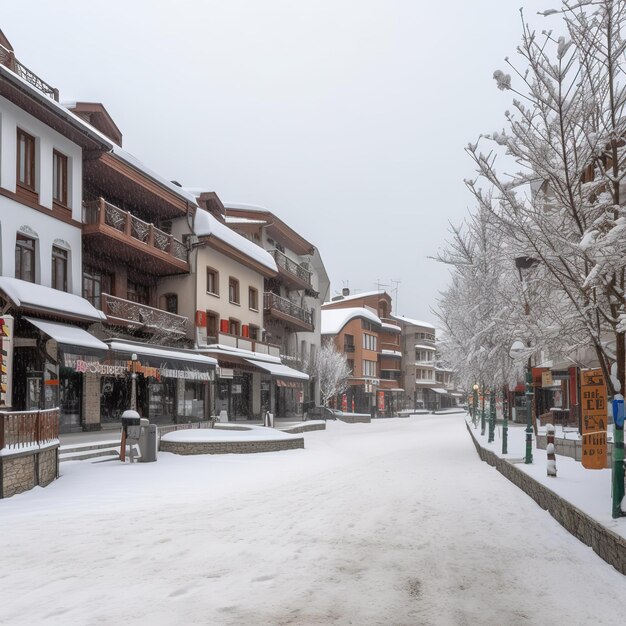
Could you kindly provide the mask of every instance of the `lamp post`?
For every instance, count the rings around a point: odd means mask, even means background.
[[[495,438],[495,426],[496,416],[495,395],[495,391],[492,386],[490,393],[489,421],[488,442],[489,443],[493,442]]]
[[[131,356],[131,393],[130,410],[136,411],[137,402],[136,393],[136,387],[137,371],[136,373],[137,365],[137,354],[133,353]]]
[[[503,390],[503,418],[502,441],[502,454],[504,455],[508,453],[508,413],[510,409],[510,406],[505,389],[508,391],[507,386]]]
[[[526,443],[525,460],[525,464],[530,464],[533,462],[532,451],[532,398],[533,394],[532,387],[532,370],[530,357],[528,357],[526,369],[526,388],[525,392],[526,400],[526,412],[527,416],[525,434]],[[512,345],[509,354],[512,359],[518,361],[524,357],[528,350],[521,341],[517,340]]]
[[[485,390],[484,381],[482,384],[481,413],[481,436],[485,436]]]
[[[478,391],[479,387],[476,382],[473,386],[473,413],[472,418],[474,429],[476,429],[478,422],[478,418],[477,420],[478,415],[477,410],[478,412]]]

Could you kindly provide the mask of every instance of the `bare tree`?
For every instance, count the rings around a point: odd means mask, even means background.
[[[318,378],[320,385],[320,392],[322,404],[326,406],[329,399],[344,391],[347,387],[347,380],[351,373],[345,355],[337,350],[334,342],[330,341],[322,346],[320,350],[316,353],[314,361],[310,367],[310,372]]]

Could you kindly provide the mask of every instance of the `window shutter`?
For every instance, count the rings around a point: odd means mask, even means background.
[[[229,320],[227,319],[222,319],[220,322],[220,331],[224,333],[229,333]]]
[[[196,326],[198,327],[202,327],[206,326],[207,321],[206,317],[206,313],[205,311],[197,310],[196,313]]]
[[[246,338],[250,337],[249,336],[249,326],[247,325],[242,325],[242,336]]]

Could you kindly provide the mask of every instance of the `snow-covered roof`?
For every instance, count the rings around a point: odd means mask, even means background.
[[[367,309],[360,307],[352,307],[348,308],[328,309],[321,309],[321,329],[320,331],[322,335],[337,335],[347,323],[353,319],[359,318],[363,318],[380,325],[381,321],[376,315]]]
[[[38,311],[61,314],[66,317],[87,321],[101,321],[106,320],[105,314],[94,307],[86,300],[79,296],[37,284],[10,277],[0,276],[0,289],[15,306]]]
[[[207,211],[203,209],[197,209],[194,223],[194,233],[198,236],[212,236],[218,239],[252,259],[275,273],[278,271],[274,258],[265,250],[220,222]]]
[[[26,317],[26,320],[41,330],[47,335],[56,341],[58,344],[83,347],[105,351],[109,349],[108,345],[104,343],[86,331],[78,327],[69,325],[46,321],[34,318]]]
[[[206,352],[219,356],[235,356],[247,359],[258,361],[281,364],[281,360],[279,357],[271,355],[233,347],[220,344],[211,344],[205,348],[200,348],[199,351]]]
[[[423,349],[432,351],[436,351],[436,349],[435,347],[423,344],[415,344],[415,348],[419,349]]]
[[[259,212],[263,212],[269,214],[272,212],[263,206],[244,203],[223,202],[225,208],[245,210],[249,210]]]
[[[245,359],[251,364],[261,368],[269,373],[273,376],[280,378],[290,378],[302,380],[309,380],[309,375],[289,367],[280,363],[274,363],[249,359]]]
[[[386,330],[390,330],[391,331],[400,333],[401,329],[398,325],[392,324],[386,322],[382,322],[382,328]]]
[[[196,207],[196,201],[194,196],[180,187],[148,168],[136,157],[124,150],[103,133],[70,110],[65,106],[48,97],[28,82],[0,63],[0,75],[4,74],[20,81],[21,86],[40,101],[63,116],[75,126],[79,126],[90,135],[94,136],[110,150],[117,157],[187,201]],[[76,103],[65,103],[71,105]]]
[[[267,224],[267,220],[260,220],[242,217],[230,216],[225,216],[225,222],[228,224],[245,224],[260,225]]]
[[[382,295],[387,293],[383,290],[377,290],[375,291],[363,292],[346,296],[342,296],[330,302],[324,304],[332,304],[338,302],[350,301],[351,300],[358,299],[375,295]]]
[[[418,326],[430,329],[435,330],[435,326],[427,322],[422,321],[409,318],[404,316],[396,315],[392,314],[391,316],[392,318],[410,325]]]

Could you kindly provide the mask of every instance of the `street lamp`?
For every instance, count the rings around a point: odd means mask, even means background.
[[[479,386],[476,382],[473,386],[473,410],[472,419],[474,428],[476,429],[478,421],[477,419],[478,415],[478,392]]]
[[[131,404],[130,409],[136,412],[137,400],[136,396],[137,362],[138,357],[136,353],[131,354]]]
[[[495,430],[496,412],[495,393],[495,389],[492,387],[490,394],[489,424],[488,439],[488,443],[494,442],[495,437]]]
[[[482,387],[481,410],[481,436],[485,436],[485,386],[483,381],[482,383]]]
[[[531,464],[533,460],[532,455],[532,398],[533,394],[532,387],[532,372],[531,359],[529,355],[526,368],[526,389],[525,393],[526,399],[526,411],[527,415],[526,426],[526,443],[525,464]],[[528,349],[519,339],[512,344],[509,354],[513,360],[520,361],[527,354]]]

